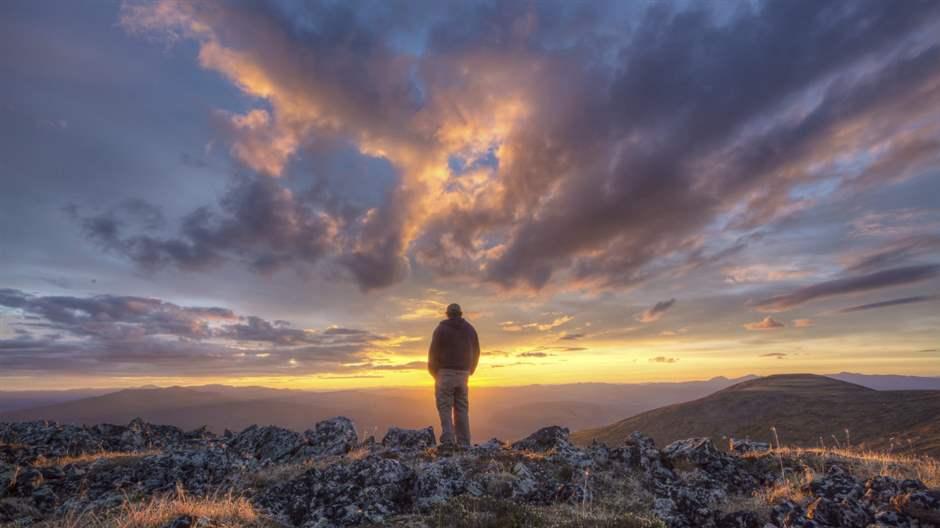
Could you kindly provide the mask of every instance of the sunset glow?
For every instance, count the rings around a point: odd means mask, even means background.
[[[430,336],[448,303],[459,302],[479,333],[483,352],[474,386],[673,381],[792,372],[940,375],[940,3],[859,2],[821,6],[814,2],[464,2],[158,2],[9,2],[0,7],[2,103],[0,109],[0,386],[7,390],[220,384],[323,390],[433,385],[425,364]]]

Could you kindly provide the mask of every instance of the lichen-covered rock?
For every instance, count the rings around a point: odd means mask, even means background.
[[[729,446],[732,452],[739,454],[760,453],[769,451],[771,447],[769,443],[745,439],[744,440],[731,438],[729,442]]]
[[[803,489],[816,497],[823,497],[833,500],[851,499],[856,500],[861,498],[865,492],[864,486],[854,478],[844,469],[837,465],[833,465],[828,468],[827,474],[823,477],[814,479]]]
[[[390,429],[380,445],[368,440],[359,445],[355,457],[344,456],[358,441],[352,422],[339,416],[319,423],[303,434],[275,427],[252,427],[220,439],[203,429],[188,432],[135,420],[128,425],[64,426],[48,422],[0,425],[0,437],[18,441],[0,440],[0,524],[15,522],[17,526],[120,507],[129,496],[135,499],[170,493],[180,486],[190,495],[205,496],[236,492],[248,498],[258,509],[290,525],[302,528],[423,522],[460,501],[500,501],[525,510],[563,503],[582,506],[626,499],[672,528],[885,528],[939,528],[940,495],[916,481],[880,476],[860,481],[843,466],[833,465],[803,488],[807,500],[780,502],[769,515],[770,524],[754,512],[729,510],[732,495],[746,495],[779,477],[779,464],[793,471],[809,470],[804,459],[763,456],[742,457],[718,450],[708,439],[696,438],[675,442],[659,451],[650,437],[635,432],[620,446],[611,448],[596,442],[583,449],[571,444],[564,427],[546,427],[510,446],[495,439],[467,450],[442,451],[434,448],[433,429]],[[195,517],[169,521],[207,528],[217,521]],[[92,455],[76,460],[53,457],[88,450]],[[103,448],[130,452],[93,455]]]
[[[536,452],[547,452],[560,450],[571,446],[569,438],[570,431],[567,428],[558,426],[548,426],[540,429],[523,439],[512,444],[512,449]]]
[[[7,496],[12,490],[15,484],[16,478],[19,471],[19,467],[15,465],[0,461],[0,498]]]
[[[85,429],[78,426],[45,421],[34,421],[30,422],[0,423],[0,442],[8,444],[17,444],[29,446],[36,454],[48,457],[58,457],[84,454],[102,450],[101,442]]]
[[[586,453],[572,444],[569,438],[569,429],[558,426],[549,426],[538,430],[527,437],[512,444],[512,449],[546,454],[554,460],[580,468],[586,467],[593,464],[593,459]]]
[[[922,526],[932,525],[936,526],[940,526],[940,491],[936,491],[920,490],[902,494],[892,499],[892,505],[901,513],[920,522]]]
[[[416,504],[419,510],[427,511],[434,506],[442,503],[450,498],[461,494],[467,491],[467,481],[463,470],[458,462],[452,458],[443,458],[421,467],[418,473],[415,491],[416,495]]]
[[[708,438],[692,438],[674,442],[663,449],[662,453],[665,458],[673,467],[692,466],[704,472],[712,480],[709,484],[713,487],[726,491],[747,492],[753,489],[757,483],[755,478],[745,470],[739,458],[718,450]],[[705,484],[704,479],[699,478],[699,485]]]
[[[489,451],[497,451],[508,448],[508,444],[497,438],[492,438],[480,444],[479,444],[473,448],[476,451],[488,452]]]
[[[872,520],[868,512],[855,500],[846,498],[839,501],[832,500],[825,497],[818,497],[806,507],[806,517],[824,525],[848,528],[866,528]]]
[[[778,526],[786,528],[793,526],[801,526],[807,520],[805,516],[805,511],[798,503],[788,500],[786,500],[774,506],[770,514],[771,521]]]
[[[396,460],[374,456],[370,456],[359,460],[335,463],[323,469],[313,468],[297,478],[275,486],[258,499],[259,504],[279,518],[296,526],[308,527],[321,526],[351,526],[366,523],[380,524],[389,516],[410,510],[414,504],[415,473],[412,469]]]
[[[252,425],[234,436],[228,443],[229,448],[243,455],[254,457],[260,461],[275,462],[287,460],[307,443],[302,435],[290,430],[274,426],[262,426]]]
[[[48,421],[40,421],[9,423],[0,423],[0,444],[5,444],[0,451],[0,459],[8,462],[33,463],[41,458],[45,459],[90,454],[109,451],[128,452],[194,445],[204,445],[214,442],[215,436],[204,428],[188,432],[172,426],[150,424],[138,418],[133,420],[126,426],[110,424],[102,424],[91,426],[79,426]]]
[[[314,427],[304,432],[304,437],[308,445],[305,449],[306,452],[315,456],[338,455],[346,454],[358,444],[358,436],[353,423],[349,418],[340,416],[319,422]]]
[[[395,427],[389,428],[381,443],[385,447],[394,449],[413,450],[419,450],[434,447],[436,443],[433,428],[429,426],[423,429],[406,429]]]
[[[746,511],[736,511],[724,515],[720,518],[717,524],[717,528],[761,528],[762,525],[758,516],[754,512]]]

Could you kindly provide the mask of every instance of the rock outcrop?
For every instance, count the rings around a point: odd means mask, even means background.
[[[399,519],[435,519],[451,502],[465,499],[501,501],[530,508],[565,505],[587,512],[594,503],[627,500],[671,528],[725,528],[860,527],[940,528],[940,493],[915,480],[876,476],[862,478],[844,466],[830,464],[824,474],[816,474],[800,491],[802,500],[781,500],[761,511],[731,507],[761,488],[779,485],[780,470],[807,471],[801,462],[763,453],[763,445],[723,451],[706,438],[690,438],[658,448],[649,437],[635,432],[615,447],[597,443],[584,448],[573,445],[564,427],[546,427],[510,445],[495,438],[465,451],[436,449],[433,429],[390,429],[379,444],[370,438],[360,443],[352,421],[339,417],[318,423],[302,433],[276,427],[255,426],[219,437],[205,430],[185,431],[135,420],[129,424],[83,427],[43,422],[0,424],[0,524],[14,521],[18,527],[82,512],[105,512],[119,507],[129,497],[155,496],[181,489],[196,497],[232,493],[248,498],[259,512],[283,524],[300,527],[379,525]],[[178,527],[200,525],[200,519],[182,516],[171,521]]]

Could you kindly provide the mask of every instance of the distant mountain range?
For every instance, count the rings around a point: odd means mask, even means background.
[[[768,376],[742,382],[700,399],[651,410],[604,427],[580,431],[571,436],[576,442],[584,444],[594,439],[614,445],[634,431],[644,431],[660,445],[691,436],[707,436],[720,445],[727,444],[729,437],[774,442],[774,427],[782,444],[793,446],[851,446],[878,449],[910,450],[935,456],[940,455],[940,390],[878,390],[828,377],[806,374]],[[876,376],[873,384],[894,386],[905,381],[900,377]],[[846,374],[839,377],[859,378],[858,374]]]
[[[940,378],[842,373],[830,376],[856,385],[818,376],[810,378],[822,384],[779,385],[779,377],[759,378],[751,376],[670,383],[615,384],[589,383],[511,387],[472,387],[471,416],[475,441],[496,437],[511,442],[547,424],[557,424],[576,431],[576,440],[595,435],[617,444],[630,427],[650,434],[660,443],[699,434],[712,436],[720,445],[723,434],[768,439],[769,425],[776,425],[783,442],[815,445],[820,435],[831,444],[830,434],[844,435],[843,429],[848,426],[854,441],[863,441],[863,431],[869,429],[888,440],[887,432],[908,434],[935,399],[927,393],[884,395],[858,385],[885,390],[940,389]],[[390,425],[409,427],[439,426],[431,388],[368,389],[325,392],[217,385],[189,387],[146,387],[130,389],[81,389],[66,391],[0,392],[0,421],[52,420],[77,424],[126,423],[135,418],[191,429],[205,425],[219,434],[227,428],[236,432],[252,424],[277,425],[299,431],[309,428],[313,423],[340,414],[353,419],[361,435],[382,436]],[[820,400],[818,390],[830,383],[849,391],[823,390],[830,396]],[[895,416],[899,408],[912,420],[910,424]],[[746,390],[750,382],[763,390]],[[888,408],[874,400],[892,402]]]
[[[191,387],[141,388],[85,393],[78,391],[43,393],[0,392],[0,422],[43,419],[77,424],[126,423],[136,417],[155,423],[169,424],[188,429],[205,426],[218,433],[226,428],[237,431],[252,424],[277,425],[300,431],[307,429],[315,422],[337,415],[344,415],[353,419],[361,435],[383,435],[389,426],[411,427],[438,426],[432,388],[399,388],[324,392],[216,385]],[[701,397],[754,376],[733,379],[718,377],[710,380],[673,383],[615,384],[590,383],[512,387],[472,387],[471,416],[475,440],[482,441],[494,437],[506,440],[518,439],[547,424],[558,424],[574,430],[600,426],[654,408]]]

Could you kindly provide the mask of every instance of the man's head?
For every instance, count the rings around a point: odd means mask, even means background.
[[[460,306],[455,303],[451,303],[453,304],[448,305],[445,312],[448,318],[456,318],[462,316],[462,311]]]

